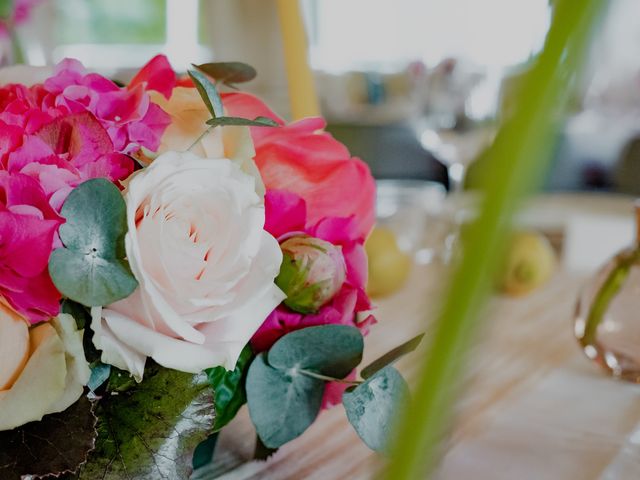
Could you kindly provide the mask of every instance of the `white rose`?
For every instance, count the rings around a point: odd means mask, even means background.
[[[277,241],[264,230],[265,215],[263,198],[256,193],[256,178],[242,171],[238,164],[227,159],[204,159],[189,153],[168,152],[160,156],[148,167],[134,174],[125,191],[128,227],[125,243],[128,259],[139,286],[130,297],[103,308],[93,308],[93,324],[95,346],[103,351],[102,361],[132,373],[137,380],[141,380],[147,356],[168,368],[194,373],[219,365],[232,370],[242,349],[265,319],[285,297],[273,281],[279,272],[282,255]]]

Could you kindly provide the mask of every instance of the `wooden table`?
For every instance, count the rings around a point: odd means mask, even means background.
[[[456,420],[450,437],[442,440],[445,451],[437,476],[440,480],[507,480],[640,479],[640,387],[610,379],[584,357],[572,335],[572,314],[579,289],[585,276],[560,269],[548,285],[527,297],[515,299],[497,296],[491,300],[462,382],[463,394],[457,406]],[[341,406],[322,413],[314,425],[299,438],[284,447],[266,462],[248,462],[253,449],[254,434],[245,409],[222,436],[215,459],[215,469],[197,478],[213,478],[215,472],[226,479],[343,479],[372,478],[382,470],[383,460],[365,447],[349,425]],[[429,326],[437,311],[446,272],[440,265],[415,267],[407,288],[380,303],[376,314],[379,320],[366,341],[365,362],[422,331],[429,333]],[[537,200],[523,218],[525,223],[538,223],[545,229],[558,229],[578,212],[626,215],[631,219],[631,198],[548,196]],[[414,383],[420,364],[420,351],[400,360],[398,367],[410,383]],[[556,220],[550,220],[544,213],[552,210]]]

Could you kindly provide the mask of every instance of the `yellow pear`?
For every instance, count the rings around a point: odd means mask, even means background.
[[[536,231],[519,231],[512,236],[499,281],[499,286],[502,292],[515,296],[527,294],[544,285],[551,277],[555,270],[556,264],[556,255],[551,245],[546,237]]]
[[[381,297],[389,295],[402,288],[407,280],[411,269],[412,262],[410,256],[399,249],[395,235],[390,229],[383,227],[375,227],[365,246],[369,261],[369,278],[367,292],[372,297]]]

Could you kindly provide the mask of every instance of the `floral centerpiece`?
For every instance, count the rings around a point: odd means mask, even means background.
[[[229,88],[255,77],[255,70],[241,63],[212,63],[194,67],[185,78],[177,75],[163,56],[156,56],[124,87],[67,58],[52,71],[27,68],[0,70],[0,479],[68,475],[72,478],[188,478],[197,444],[213,439],[246,402],[263,449],[273,450],[302,434],[324,408],[343,402],[350,422],[369,447],[385,450],[393,412],[406,393],[406,384],[389,364],[414,347],[419,339],[397,348],[355,375],[362,358],[364,336],[375,322],[365,289],[368,264],[363,244],[374,223],[374,182],[366,165],[325,132],[322,118],[311,118],[288,124],[254,96]]]

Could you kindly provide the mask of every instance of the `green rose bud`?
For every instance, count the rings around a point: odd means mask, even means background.
[[[284,302],[290,309],[300,313],[308,314],[317,312],[319,308],[331,301],[342,286],[346,277],[346,267],[342,253],[341,248],[323,240],[305,235],[290,238],[282,243],[283,261],[276,283],[287,296]]]

